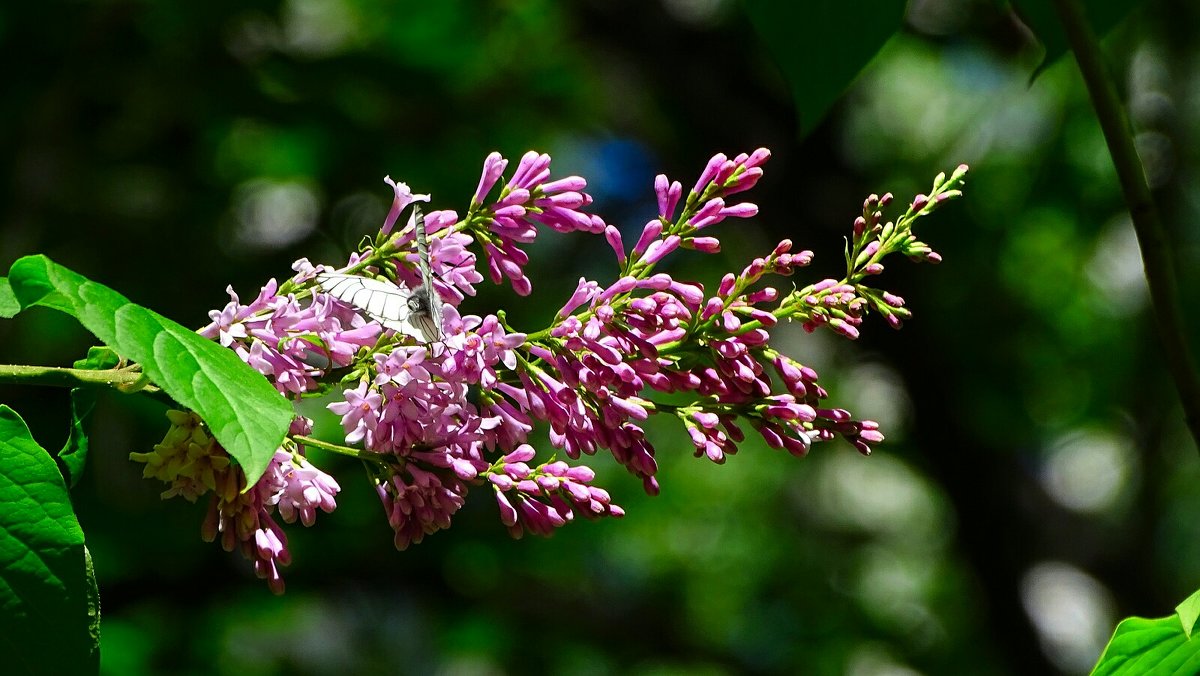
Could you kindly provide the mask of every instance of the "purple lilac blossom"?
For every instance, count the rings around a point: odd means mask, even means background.
[[[290,564],[287,536],[273,515],[277,512],[288,524],[298,520],[306,526],[314,525],[317,509],[329,513],[336,507],[335,497],[341,489],[335,479],[314,466],[306,459],[302,445],[286,445],[277,449],[264,474],[249,491],[243,492],[245,477],[195,413],[171,410],[167,415],[172,424],[162,442],[149,453],[131,453],[131,459],[145,464],[143,476],[156,478],[168,484],[164,497],[179,495],[193,502],[203,495],[211,493],[206,517],[202,523],[201,534],[206,541],[220,540],[225,551],[239,550],[253,564],[256,575],[266,580],[273,593],[283,593],[284,584],[278,567]],[[290,434],[306,434],[311,431],[312,421],[298,416],[291,426]]]
[[[665,413],[680,420],[697,456],[720,464],[736,453],[749,424],[769,446],[803,457],[815,443],[841,437],[865,454],[884,439],[876,424],[824,403],[828,396],[813,369],[773,349],[771,331],[780,321],[799,321],[807,331],[823,326],[855,339],[868,312],[875,309],[893,327],[912,315],[898,296],[863,285],[862,279],[884,271],[879,259],[890,252],[936,263],[941,258],[906,229],[911,221],[956,194],[965,166],[911,203],[904,221],[881,223],[891,195],[869,197],[855,222],[846,280],[827,279],[785,295],[762,281],[769,275],[789,275],[812,262],[812,251],[793,252],[790,239],[719,281],[714,292],[652,268],[681,248],[715,254],[722,247],[711,229],[727,218],[751,218],[759,211],[752,202],[726,203],[727,197],[755,186],[771,153],[761,148],[749,154],[714,155],[686,196],[680,182],[656,176],[657,217],[648,222],[628,252],[618,229],[586,211],[591,202],[582,177],[550,178],[550,156],[530,151],[522,156],[507,182],[501,179],[510,162],[497,153],[488,155],[465,218],[447,209],[425,215],[432,283],[441,300],[442,339],[427,345],[388,329],[319,289],[313,280],[331,268],[301,259],[284,285],[271,281],[245,306],[230,287],[231,300],[200,333],[234,350],[289,399],[327,387],[338,397],[326,407],[340,418],[347,450],[365,458],[399,550],[449,526],[473,486],[491,485],[501,522],[513,536],[550,534],[576,517],[623,516],[588,467],[553,459],[534,465],[537,452],[529,442],[537,421],[547,424],[550,445],[574,461],[605,449],[653,494],[659,492],[657,453],[643,426],[650,416]],[[274,591],[284,588],[278,568],[290,562],[286,535],[273,516],[311,526],[317,510],[332,511],[340,486],[305,459],[302,444],[285,442],[258,483],[243,493],[245,479],[193,414],[172,412],[173,426],[153,453],[132,455],[147,464],[144,473],[169,483],[165,495],[213,496],[202,534],[243,552]],[[478,316],[459,312],[483,280],[474,246],[483,252],[490,280],[509,283],[519,296],[532,293],[523,246],[544,230],[603,234],[615,257],[615,282],[581,279],[546,329],[528,334],[511,329],[501,313]],[[402,290],[422,287],[412,214],[400,232],[391,231],[412,202],[431,200],[388,178],[394,200],[377,239],[349,257],[342,271],[388,277]],[[676,406],[655,401],[655,393],[690,395]],[[290,434],[308,435],[312,423],[299,417]]]

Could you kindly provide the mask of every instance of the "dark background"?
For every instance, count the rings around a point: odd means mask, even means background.
[[[748,198],[762,207],[758,219],[722,223],[723,257],[677,256],[672,273],[711,284],[786,236],[818,257],[797,283],[840,273],[842,240],[867,193],[892,190],[902,202],[962,161],[973,165],[965,198],[918,224],[918,234],[946,258],[938,268],[891,261],[880,285],[906,297],[917,316],[898,334],[873,317],[857,343],[787,327],[778,332],[787,351],[821,371],[838,403],[882,423],[890,440],[868,459],[841,443],[821,445],[801,461],[750,443],[723,467],[693,458],[685,436],[671,424],[652,428],[661,454],[663,495],[649,500],[627,474],[597,459],[603,482],[629,513],[623,521],[573,524],[550,539],[509,540],[484,493],[476,493],[450,529],[397,553],[375,496],[353,463],[312,452],[343,484],[338,510],[310,529],[292,528],[288,594],[274,598],[241,560],[199,540],[202,506],[166,500],[125,456],[155,444],[167,427],[158,403],[105,394],[93,422],[92,464],[74,495],[102,587],[104,668],[108,674],[621,673],[991,674],[1087,671],[1120,616],[1164,616],[1200,583],[1196,449],[1187,435],[1155,341],[1136,246],[1097,123],[1069,58],[1027,84],[1038,57],[1025,29],[991,3],[926,0],[910,4],[905,26],[816,129],[799,141],[791,96],[745,18],[729,0],[390,3],[362,0],[214,3],[115,2],[7,4],[0,12],[0,266],[37,251],[187,325],[202,326],[230,283],[245,299],[299,256],[335,264],[382,220],[390,197],[384,174],[434,195],[433,207],[465,210],[486,153],[497,149],[514,161],[528,148],[552,153],[556,175],[584,174],[600,215],[634,233],[653,213],[652,176],[662,171],[689,187],[711,154],[773,149],[766,177]],[[1195,308],[1200,80],[1194,3],[1151,2],[1121,23],[1105,42],[1181,267],[1186,309]],[[467,307],[482,314],[504,306],[516,324],[539,329],[580,277],[612,279],[608,248],[595,238],[547,235],[533,250],[531,299],[490,287]],[[68,318],[37,310],[0,325],[0,362],[66,365],[85,351],[90,338]],[[0,400],[18,409],[47,448],[58,448],[68,427],[64,392],[0,387]]]

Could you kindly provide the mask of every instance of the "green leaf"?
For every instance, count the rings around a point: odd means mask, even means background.
[[[149,378],[178,403],[200,414],[227,452],[241,464],[251,487],[261,475],[283,439],[294,415],[291,403],[279,394],[263,376],[242,362],[235,353],[152,311],[131,302],[118,293],[57,264],[43,256],[28,256],[15,261],[8,277],[22,310],[34,305],[54,308],[74,316],[91,332],[125,358],[138,363]]]
[[[1031,81],[1068,51],[1068,42],[1057,13],[1050,0],[1014,0],[1017,13],[1023,22],[1028,26],[1044,47],[1045,53],[1042,60],[1031,75]],[[1080,2],[1093,31],[1099,36],[1103,36],[1110,30],[1138,4],[1135,0],[1107,0],[1103,2]]]
[[[93,596],[95,587],[84,546],[84,536],[73,511],[63,478],[50,455],[33,440],[26,425],[17,413],[5,405],[0,406],[0,526],[0,635],[5,671],[26,674],[74,674],[97,673],[99,666],[99,646],[92,615],[98,604]]]
[[[20,310],[20,306],[15,297],[7,278],[0,278],[0,318],[13,318]]]
[[[811,131],[861,71],[902,26],[905,3],[894,0],[813,0],[806,2],[791,0],[744,0],[743,5],[756,31],[781,70],[792,91],[802,132]]]
[[[1174,608],[1179,616],[1184,633],[1190,638],[1194,629],[1197,619],[1200,619],[1200,589]]]
[[[74,361],[73,367],[77,369],[96,370],[105,370],[114,368],[118,366],[120,361],[119,355],[112,349],[106,346],[93,346],[90,347],[86,358]]]
[[[1119,624],[1092,672],[1093,676],[1148,674],[1167,676],[1192,676],[1200,672],[1200,637],[1189,638],[1184,632],[1178,615],[1157,619],[1127,618]]]
[[[71,395],[72,421],[67,441],[57,457],[57,461],[70,488],[77,484],[85,466],[89,446],[88,439],[84,426],[94,407],[96,398],[96,390],[91,388],[72,388]]]

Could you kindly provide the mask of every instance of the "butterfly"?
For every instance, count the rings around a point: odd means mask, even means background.
[[[414,219],[420,271],[422,279],[421,286],[412,290],[404,288],[385,280],[342,273],[320,273],[315,280],[325,292],[354,307],[385,327],[428,343],[434,343],[442,338],[441,322],[442,318],[441,301],[433,286],[423,212],[414,204]]]

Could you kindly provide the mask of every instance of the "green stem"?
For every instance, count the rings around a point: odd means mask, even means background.
[[[1186,423],[1196,444],[1200,448],[1200,381],[1184,328],[1180,298],[1173,259],[1133,140],[1132,131],[1117,94],[1113,80],[1103,61],[1098,39],[1085,18],[1080,0],[1053,0],[1092,101],[1117,172],[1138,240],[1164,356],[1180,397]]]
[[[140,371],[120,370],[93,370],[58,367],[23,365],[0,365],[0,383],[65,387],[72,387],[105,385],[117,388],[134,385],[145,377]],[[142,391],[158,391],[154,386],[146,386]]]
[[[293,435],[291,438],[298,443],[322,449],[326,451],[351,457],[385,466],[392,464],[385,455],[370,451],[343,446],[327,442],[311,437],[303,435]]]

